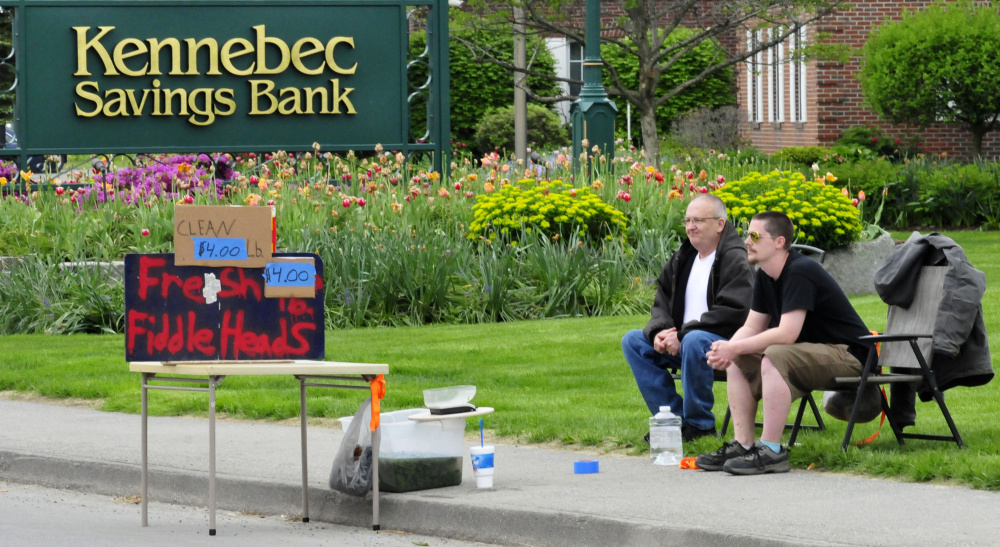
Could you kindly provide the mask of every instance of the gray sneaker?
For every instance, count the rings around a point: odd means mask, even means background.
[[[742,457],[726,460],[722,470],[735,475],[755,475],[769,473],[784,473],[790,471],[789,452],[785,447],[780,453],[776,453],[758,440]]]
[[[748,452],[736,439],[724,444],[724,445],[714,453],[700,455],[696,458],[695,463],[699,468],[708,471],[718,471],[723,470],[726,463],[730,459],[743,457]]]

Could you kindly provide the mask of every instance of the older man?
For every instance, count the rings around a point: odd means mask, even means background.
[[[703,436],[716,434],[713,390],[714,372],[705,359],[712,343],[732,336],[746,319],[752,290],[753,272],[747,258],[747,250],[727,216],[726,206],[716,195],[703,194],[690,201],[684,220],[687,239],[667,262],[657,281],[657,290],[651,312],[651,319],[643,330],[630,330],[622,340],[623,353],[633,372],[641,394],[652,415],[662,406],[668,406],[682,418],[682,435],[685,442]],[[669,369],[680,368],[684,397],[678,393]]]
[[[754,216],[750,223],[747,238],[750,262],[758,265],[750,313],[745,324],[727,341],[714,342],[707,359],[714,368],[727,371],[727,386],[736,439],[725,444],[715,453],[698,456],[696,466],[709,471],[724,470],[732,474],[747,475],[790,471],[788,449],[779,444],[792,401],[813,390],[822,389],[837,376],[858,376],[869,347],[858,339],[869,331],[835,280],[816,262],[790,249],[795,232],[788,216],[781,212],[767,211]],[[755,417],[760,399],[763,403],[764,425],[760,440],[755,443]]]

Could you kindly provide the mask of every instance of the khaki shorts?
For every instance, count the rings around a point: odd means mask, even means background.
[[[734,362],[749,382],[752,394],[758,400],[762,399],[761,364],[762,356],[767,356],[789,386],[793,401],[814,390],[820,390],[829,387],[835,377],[858,376],[864,367],[848,350],[848,345],[838,345],[807,343],[798,343],[789,345],[774,345],[766,348],[763,354],[748,354],[737,357]]]

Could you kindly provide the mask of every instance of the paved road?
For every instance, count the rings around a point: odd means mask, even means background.
[[[12,483],[0,482],[0,545],[88,546],[143,545],[147,546],[210,545],[214,547],[256,545],[375,547],[413,547],[418,544],[436,547],[464,547],[484,544],[466,542],[385,530],[379,532],[319,522],[303,523],[281,517],[222,511],[217,513],[218,535],[213,538],[207,534],[207,514],[205,509],[151,502],[149,512],[150,526],[142,529],[139,506],[134,500]]]

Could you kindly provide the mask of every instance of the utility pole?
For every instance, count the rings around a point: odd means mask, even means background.
[[[603,64],[600,53],[600,31],[601,23],[600,0],[587,0],[586,5],[585,49],[583,67],[584,83],[577,101],[573,103],[571,117],[572,121],[573,157],[574,166],[578,165],[580,155],[584,152],[589,152],[595,146],[611,160],[614,154],[614,123],[617,107],[608,97],[602,83]],[[582,143],[585,138],[588,142],[588,148],[584,151]]]
[[[514,22],[514,63],[515,67],[514,78],[514,121],[515,137],[514,142],[515,158],[527,162],[527,129],[526,92],[522,87],[526,80],[526,56],[525,21],[524,8],[516,3],[513,8]]]

